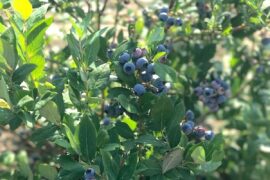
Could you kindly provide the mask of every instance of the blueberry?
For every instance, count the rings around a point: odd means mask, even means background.
[[[268,36],[267,38],[263,38],[261,41],[261,42],[263,46],[267,46],[270,45],[270,38]]]
[[[162,91],[163,93],[167,93],[171,88],[171,83],[165,83],[164,87]]]
[[[129,75],[133,73],[134,73],[135,69],[135,66],[132,62],[128,62],[124,64],[123,69],[125,73]]]
[[[114,116],[115,112],[114,113],[114,108],[113,107],[109,105],[105,105],[104,110],[105,113],[109,116]]]
[[[130,57],[130,56],[131,55],[126,52],[125,52],[119,56],[119,60],[120,64],[124,64],[129,61]]]
[[[208,140],[212,140],[214,138],[214,134],[213,131],[206,131],[205,134],[205,139]]]
[[[113,56],[113,50],[112,49],[108,49],[107,52],[107,56],[108,58],[112,58]]]
[[[133,89],[135,94],[139,96],[143,95],[146,91],[144,86],[141,84],[136,84]]]
[[[261,65],[256,69],[256,73],[263,73],[264,71],[264,67],[265,66]]]
[[[214,89],[210,88],[208,88],[208,87],[204,89],[204,95],[208,97],[212,96],[214,93]]]
[[[164,83],[163,82],[160,78],[155,78],[157,79],[154,79],[153,83],[152,81],[153,86],[157,88],[159,93],[160,92],[162,91],[164,87]]]
[[[205,135],[205,129],[202,127],[196,127],[194,130],[194,134],[196,138],[200,139],[201,138]]]
[[[176,18],[174,24],[177,26],[182,26],[183,23],[181,18],[177,18],[177,20]]]
[[[176,19],[172,17],[168,17],[167,21],[166,19],[166,23],[169,27],[170,26],[174,25],[175,20]]]
[[[95,177],[95,173],[94,169],[90,168],[86,170],[84,175],[84,179],[87,180],[91,180],[95,179],[94,175]]]
[[[152,64],[148,64],[147,68],[146,72],[147,70],[147,73],[152,74],[154,74],[154,63],[150,63]]]
[[[203,88],[199,86],[194,89],[194,93],[198,96],[202,95],[203,93]]]
[[[147,49],[145,48],[140,49],[142,50],[142,56],[146,56],[148,53]]]
[[[189,110],[188,110],[185,115],[186,119],[189,121],[193,121],[195,117],[193,111]]]
[[[187,135],[192,133],[193,128],[191,124],[189,123],[184,123],[181,127],[182,131],[186,134],[187,134]]]
[[[218,104],[223,104],[227,99],[227,97],[223,95],[219,95],[221,96],[218,96],[217,101]]]
[[[196,124],[192,121],[188,120],[186,123],[191,125],[192,127],[193,129],[195,125]]]
[[[117,105],[115,108],[115,114],[118,118],[118,116],[123,114],[124,113],[124,109],[121,105]]]
[[[163,45],[162,44],[158,45],[156,49],[157,49],[157,52],[167,52],[167,48]]]
[[[152,78],[152,74],[151,74],[146,71],[144,71],[142,72],[140,78],[141,76],[142,81],[146,82],[150,82]]]
[[[136,48],[133,53],[132,56],[137,59],[138,58],[142,57],[143,51],[142,53],[142,49],[138,48]]]
[[[162,13],[168,13],[169,9],[166,7],[162,7],[159,12]]]
[[[106,126],[110,124],[110,119],[107,117],[106,116],[103,120],[103,125],[104,125]]]
[[[136,62],[136,68],[140,70],[143,70],[147,68],[148,64],[148,60],[147,59],[143,57],[144,58],[139,58]]]
[[[164,22],[167,21],[168,17],[168,14],[164,12],[162,13],[160,13],[159,16],[159,20]]]

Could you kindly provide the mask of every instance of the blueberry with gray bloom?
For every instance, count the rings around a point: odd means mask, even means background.
[[[124,64],[129,61],[130,57],[130,56],[131,55],[126,52],[125,52],[119,56],[119,63],[123,65]]]
[[[168,13],[169,11],[170,10],[166,7],[162,7],[159,12],[160,13]]]
[[[152,74],[154,74],[154,63],[150,63],[152,64],[148,64],[147,68],[146,72],[147,70],[147,73]]]
[[[167,21],[168,17],[168,14],[164,12],[163,12],[159,14],[159,19],[164,22]]]
[[[214,132],[210,130],[208,131],[206,131],[205,134],[205,139],[208,140],[212,140],[214,137]]]
[[[137,84],[133,87],[134,93],[138,96],[139,96],[143,95],[146,91],[145,87],[141,84]]]
[[[177,26],[182,26],[183,23],[181,18],[177,18],[177,20],[176,18],[174,24]]]
[[[84,180],[94,180],[95,178],[95,173],[94,169],[90,168],[86,170],[84,174]]]
[[[166,21],[167,26],[173,26],[175,22],[175,18],[171,17],[168,17],[168,19]]]
[[[157,52],[167,52],[167,48],[162,44],[159,44],[156,49],[157,49]]]
[[[193,111],[189,110],[188,110],[185,115],[186,119],[189,121],[193,121],[195,117]]]
[[[189,123],[184,123],[181,128],[184,133],[188,135],[192,133],[193,128],[191,124]]]
[[[110,119],[107,117],[106,116],[103,120],[103,125],[104,125],[106,126],[110,124]]]
[[[136,61],[136,68],[140,70],[145,70],[147,68],[148,64],[148,60],[144,57],[140,58]]]
[[[131,62],[128,62],[124,64],[123,69],[126,74],[130,75],[134,73],[135,69],[135,65]]]

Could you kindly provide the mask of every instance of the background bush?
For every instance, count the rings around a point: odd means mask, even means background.
[[[270,52],[269,13],[270,8],[268,0],[225,0],[215,1],[201,0],[179,1],[175,0],[161,1],[118,0],[112,1],[30,0],[0,0],[0,145],[0,175],[1,179],[160,179],[267,179],[269,175],[270,122],[269,117],[269,79],[270,75],[269,64]],[[227,84],[231,96],[215,110],[211,105],[202,103],[194,91],[197,86],[204,86],[218,79]],[[154,63],[154,78],[141,75],[145,69],[139,65],[136,55],[140,49],[149,63]],[[137,67],[135,71],[118,62],[124,52],[133,57],[128,59],[130,63],[134,62]],[[209,140],[198,138],[199,133],[205,129],[214,131],[215,137]],[[189,134],[182,126],[188,120],[194,121],[196,127]],[[167,15],[179,20],[162,21],[166,16],[159,14],[168,8]],[[195,118],[188,118],[187,110],[194,112]],[[139,82],[142,86],[134,88]]]

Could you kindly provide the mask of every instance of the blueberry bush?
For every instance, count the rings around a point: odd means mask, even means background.
[[[178,179],[267,179],[270,175],[270,92],[270,62],[270,3],[266,0],[165,0],[161,1],[119,0],[110,1],[106,0],[0,0],[0,137],[9,132],[15,139],[19,139],[16,147],[0,149],[0,179],[44,179],[83,180],[106,179],[112,180],[147,179],[153,180]],[[0,147],[8,143],[0,142]]]

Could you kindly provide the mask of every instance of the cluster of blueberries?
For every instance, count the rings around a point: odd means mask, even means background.
[[[190,110],[188,110],[185,115],[185,122],[182,122],[180,126],[181,126],[182,131],[187,135],[192,135],[190,136],[197,138],[195,139],[200,139],[204,137],[206,141],[207,140],[212,140],[214,138],[214,134],[213,131],[209,130],[207,130],[203,127],[199,126],[195,126],[195,121],[194,123],[195,118],[194,113]]]
[[[139,96],[143,95],[149,88],[153,93],[159,94],[162,93],[166,93],[170,89],[171,85],[170,83],[165,83],[165,82],[161,80],[159,76],[155,74],[154,67],[154,63],[149,62],[149,60],[145,57],[147,53],[146,49],[136,48],[131,54],[127,52],[123,52],[119,57],[119,61],[120,65],[122,65],[123,70],[127,75],[131,75],[137,72],[136,75],[138,75],[139,79],[140,79],[141,83],[137,83],[133,88],[135,95]],[[164,52],[168,53],[168,49],[163,45],[161,44],[157,46],[156,51],[159,52]]]
[[[108,117],[113,117],[115,118],[121,115],[125,112],[125,109],[117,102],[111,102],[110,104],[106,104],[104,107],[104,111],[107,115],[103,120],[102,124],[106,126],[108,126],[110,123],[110,118]]]
[[[166,7],[164,7],[159,10],[159,14],[158,16],[160,21],[165,22],[168,28],[169,27],[174,25],[177,26],[182,26],[183,22],[181,18],[176,18],[169,16],[168,17],[169,9]]]
[[[84,180],[95,180],[95,173],[94,169],[90,168],[86,170],[84,174]]]
[[[199,97],[199,100],[203,102],[210,110],[214,112],[218,110],[221,104],[225,103],[229,97],[230,96],[230,92],[229,85],[225,82],[223,80],[215,78],[211,83],[201,83],[200,86],[199,86],[194,89],[194,93]]]

